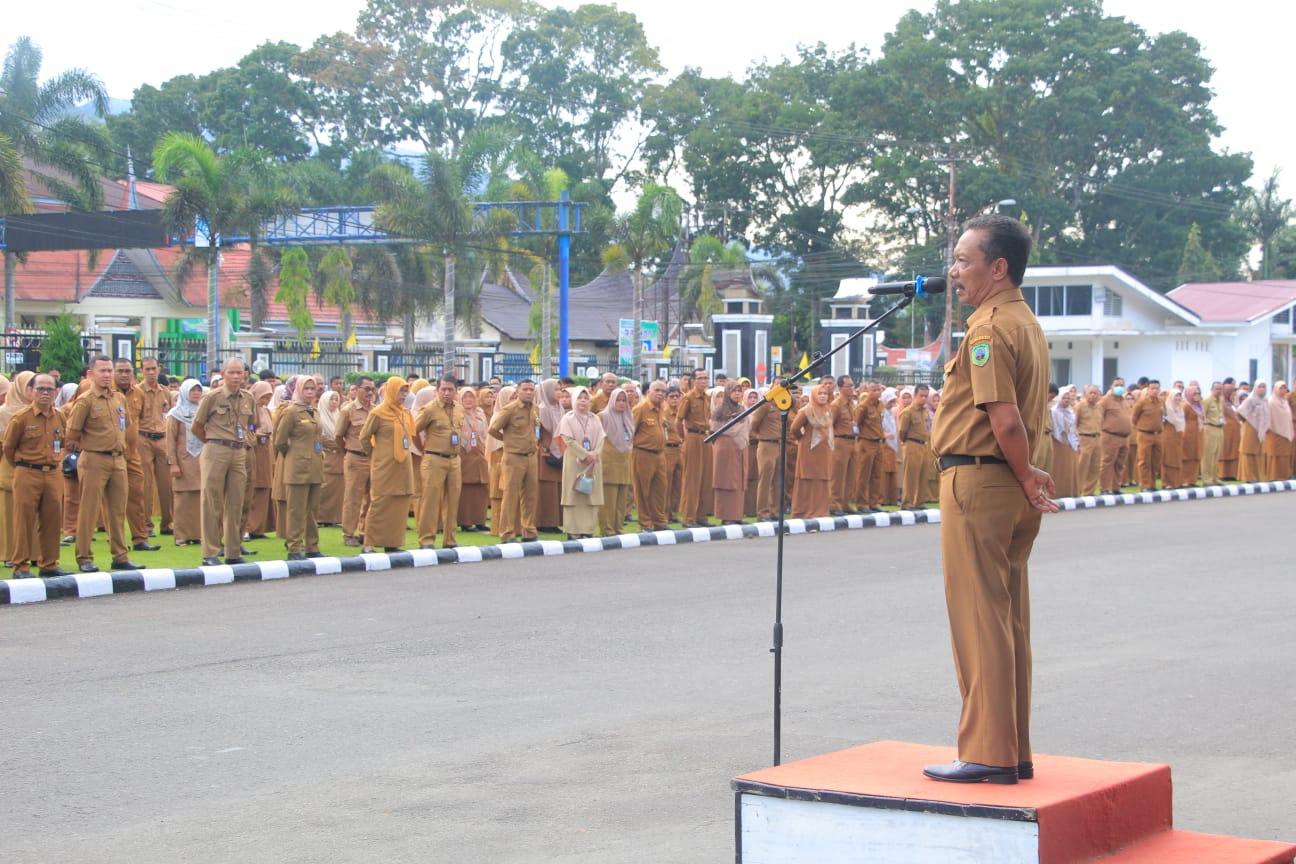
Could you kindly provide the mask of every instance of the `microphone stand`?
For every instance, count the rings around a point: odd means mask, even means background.
[[[770,651],[774,656],[773,731],[773,766],[781,765],[781,694],[783,633],[782,614],[786,487],[786,470],[788,415],[794,404],[789,387],[808,377],[827,360],[860,337],[911,304],[916,296],[928,296],[921,291],[923,280],[919,279],[912,288],[907,287],[901,300],[876,319],[851,334],[839,345],[826,354],[816,352],[808,365],[788,378],[780,379],[759,402],[747,408],[704,439],[707,444],[766,403],[773,404],[780,411],[780,450],[778,471],[776,581],[775,619],[773,627],[773,643]]]

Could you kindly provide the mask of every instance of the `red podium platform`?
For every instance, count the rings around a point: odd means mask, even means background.
[[[1071,864],[1101,860],[1110,864],[1151,864],[1155,862],[1210,862],[1214,864],[1292,864],[1296,859],[1296,845],[1173,831],[1170,767],[1164,765],[1121,763],[1035,755],[1036,779],[1009,785],[936,783],[921,776],[923,765],[945,763],[956,757],[953,748],[882,741],[749,773],[735,779],[737,861],[741,864],[835,864],[842,861],[875,864],[982,864]]]

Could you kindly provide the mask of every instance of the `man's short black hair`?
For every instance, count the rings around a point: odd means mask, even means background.
[[[973,230],[985,232],[979,247],[989,264],[1000,258],[1005,259],[1008,265],[1008,277],[1014,285],[1020,286],[1024,278],[1024,273],[1029,261],[1032,242],[1029,232],[1020,221],[1002,214],[988,214],[970,218],[963,225],[964,232]]]

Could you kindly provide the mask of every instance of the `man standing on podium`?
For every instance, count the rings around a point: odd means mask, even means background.
[[[1034,776],[1030,742],[1031,668],[1028,561],[1043,513],[1060,509],[1048,496],[1056,493],[1050,475],[1029,463],[1032,449],[1044,434],[1049,370],[1047,345],[1042,329],[1020,290],[1031,247],[1029,234],[1019,221],[996,214],[969,219],[956,247],[948,278],[960,301],[977,308],[967,321],[966,336],[953,360],[946,364],[942,399],[930,440],[940,468],[941,537],[945,586],[955,667],[962,698],[957,760],[947,765],[928,766],[923,773],[934,781],[1011,784]]]

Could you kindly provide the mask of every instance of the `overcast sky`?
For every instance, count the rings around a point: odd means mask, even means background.
[[[232,64],[265,40],[284,40],[306,47],[319,35],[352,28],[364,0],[313,0],[309,4],[250,0],[222,0],[218,3],[177,0],[65,0],[58,3],[11,0],[0,20],[0,36],[6,47],[21,35],[28,35],[43,49],[45,74],[80,66],[100,76],[112,97],[127,99],[141,83],[156,85],[179,74],[200,74]],[[1275,168],[1291,164],[1296,116],[1288,103],[1281,59],[1292,48],[1280,5],[1260,0],[1238,0],[1222,5],[1199,2],[1169,3],[1164,0],[1106,0],[1106,13],[1126,17],[1154,35],[1179,28],[1198,38],[1213,68],[1214,109],[1226,131],[1216,148],[1253,154],[1256,164],[1253,186]],[[838,0],[804,0],[770,7],[773,15],[740,14],[727,4],[677,0],[627,0],[616,5],[638,16],[672,77],[688,65],[700,67],[706,75],[740,77],[751,64],[766,58],[773,63],[794,53],[797,45],[823,41],[831,49],[844,48],[851,41],[874,50],[908,8],[931,9],[925,0],[877,0],[842,3]],[[1290,197],[1296,190],[1291,180],[1284,187]]]

